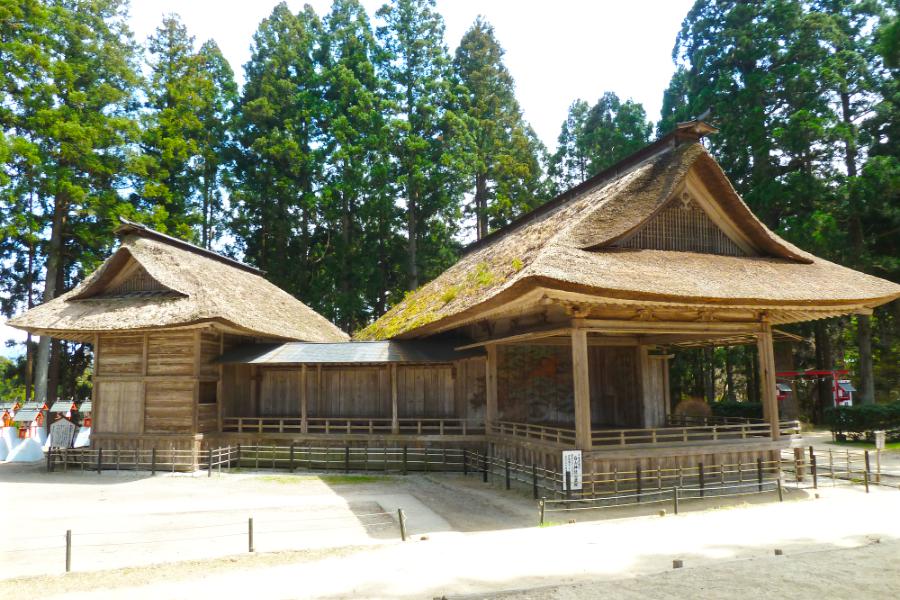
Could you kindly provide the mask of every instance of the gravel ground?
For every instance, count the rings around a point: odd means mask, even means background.
[[[363,598],[506,597],[519,598],[672,597],[746,598],[772,594],[787,598],[896,596],[900,591],[897,565],[900,558],[900,491],[876,487],[868,496],[857,486],[822,489],[818,500],[802,490],[788,489],[786,503],[773,502],[772,493],[725,502],[712,500],[684,504],[681,516],[646,516],[659,507],[628,507],[605,512],[577,513],[579,523],[537,528],[535,505],[526,489],[508,492],[469,476],[439,475],[360,479],[242,473],[205,477],[43,473],[38,466],[0,465],[0,494],[5,506],[39,507],[40,519],[7,519],[0,545],[4,598],[147,598],[248,597],[285,598]],[[74,530],[74,572],[63,576],[62,530]],[[408,513],[411,541],[400,543],[394,514],[399,505]],[[254,515],[256,554],[247,554],[246,515]],[[6,553],[28,542],[32,547],[52,542],[52,550]],[[671,570],[674,558],[685,560],[685,569]],[[774,557],[773,549],[782,548],[784,556]],[[369,518],[385,524],[366,525]]]

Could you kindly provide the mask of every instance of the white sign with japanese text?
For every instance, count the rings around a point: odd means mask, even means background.
[[[566,490],[566,480],[568,480],[572,490],[582,490],[582,452],[579,450],[567,450],[562,452],[563,482],[563,490]],[[568,473],[568,478],[566,476]]]

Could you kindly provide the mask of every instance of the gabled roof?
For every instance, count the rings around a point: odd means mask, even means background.
[[[220,323],[249,335],[279,339],[324,342],[344,341],[349,337],[329,321],[286,292],[267,281],[258,270],[228,258],[128,222],[122,231],[121,246],[97,270],[72,290],[9,321],[9,325],[36,333],[72,339],[82,339],[95,332],[173,327],[204,323]],[[127,285],[136,280],[140,285]]]
[[[371,325],[357,333],[357,339],[381,339],[419,336],[446,329],[489,307],[498,306],[536,288],[555,288],[616,299],[649,300],[686,304],[821,305],[848,305],[847,313],[863,305],[871,307],[900,297],[900,286],[814,257],[780,238],[757,219],[741,199],[715,160],[697,141],[686,141],[675,132],[473,245],[454,266],[406,298]],[[616,245],[652,219],[689,181],[700,181],[718,217],[752,251],[745,257],[685,251],[621,248]]]

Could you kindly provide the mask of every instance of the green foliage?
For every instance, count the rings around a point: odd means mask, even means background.
[[[711,406],[713,416],[746,418],[751,419],[759,419],[763,418],[763,408],[761,403],[755,402],[733,402],[724,401],[713,403]]]
[[[467,121],[474,169],[471,191],[474,196],[470,212],[475,214],[477,238],[482,238],[492,229],[501,227],[520,214],[533,208],[544,200],[541,178],[542,173],[541,162],[545,149],[524,119],[514,92],[514,81],[503,63],[503,50],[495,37],[493,27],[479,16],[473,25],[464,35],[456,52],[454,64],[456,74],[464,88],[464,114]]]
[[[858,405],[850,407],[830,407],[825,409],[825,422],[838,439],[842,440],[848,437],[856,440],[865,439],[870,441],[874,439],[872,432],[876,430],[885,430],[890,439],[900,440],[900,401],[889,404],[878,404]]]
[[[0,356],[0,399],[5,400],[23,400],[25,396],[24,367],[24,361],[16,363],[6,357]]]
[[[606,92],[592,107],[582,100],[577,100],[570,106],[568,116],[561,129],[556,152],[550,160],[549,171],[553,191],[558,194],[583,181],[643,147],[649,142],[652,125],[647,119],[643,106],[629,99],[623,103],[614,92]]]
[[[432,279],[456,259],[454,236],[458,229],[462,195],[468,184],[468,173],[470,168],[469,137],[465,119],[460,109],[462,91],[453,76],[449,54],[443,40],[444,20],[434,9],[434,0],[394,0],[380,8],[377,15],[381,21],[377,35],[385,55],[381,70],[383,79],[387,82],[386,97],[391,104],[388,120],[392,160],[390,178],[399,185],[405,204],[408,289],[415,289],[422,279]]]

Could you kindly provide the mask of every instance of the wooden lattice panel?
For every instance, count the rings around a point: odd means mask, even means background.
[[[616,244],[616,247],[642,249],[648,249],[695,252],[731,256],[746,256],[745,252],[714,223],[703,209],[686,193],[679,198],[673,199],[653,217],[636,231]]]
[[[105,290],[101,296],[111,297],[128,295],[137,293],[150,292],[161,292],[168,291],[168,289],[151,276],[144,268],[138,267],[128,278],[114,286]]]

